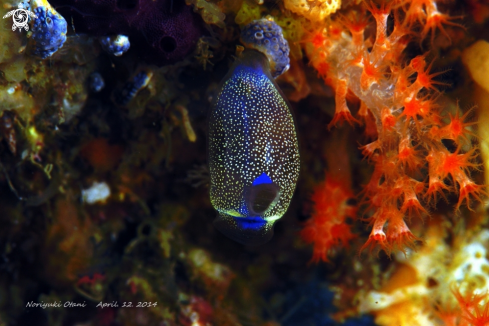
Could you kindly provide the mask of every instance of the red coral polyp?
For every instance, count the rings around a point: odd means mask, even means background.
[[[452,287],[451,291],[455,297],[458,302],[460,310],[457,311],[455,315],[459,317],[458,320],[462,319],[463,320],[474,326],[485,326],[489,325],[489,293],[477,294],[473,293],[469,291],[464,296],[461,292],[459,288]]]

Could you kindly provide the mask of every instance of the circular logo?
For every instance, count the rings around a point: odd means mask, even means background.
[[[21,8],[10,11],[2,18],[7,18],[11,16],[12,16],[13,20],[12,30],[15,31],[18,27],[19,31],[23,28],[27,31],[29,30],[28,21],[29,16],[34,17],[32,18],[37,18],[37,16],[32,12],[22,8]]]

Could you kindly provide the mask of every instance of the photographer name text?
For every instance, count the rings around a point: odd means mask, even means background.
[[[87,307],[88,304],[84,301],[83,303],[70,301],[62,302],[63,301],[47,302],[37,302],[31,301],[26,304],[26,308],[40,308],[44,309],[49,308],[82,308]],[[158,302],[134,302],[128,301],[119,303],[118,301],[106,302],[100,301],[96,306],[96,308],[132,308],[143,308],[156,307]]]

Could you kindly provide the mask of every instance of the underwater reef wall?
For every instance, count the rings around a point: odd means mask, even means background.
[[[0,234],[0,325],[89,325],[98,326],[151,325],[215,326],[434,325],[489,325],[489,240],[487,202],[488,198],[489,124],[488,52],[489,4],[487,0],[447,1],[423,0],[204,0],[4,0],[0,7]]]

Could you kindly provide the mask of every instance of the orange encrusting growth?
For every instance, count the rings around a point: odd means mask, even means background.
[[[474,135],[470,129],[473,122],[467,122],[470,113],[460,114],[457,106],[457,113],[444,116],[438,101],[441,96],[437,87],[447,85],[434,79],[441,73],[431,71],[433,62],[427,63],[425,54],[406,61],[403,51],[414,37],[411,30],[421,30],[421,42],[431,31],[433,40],[435,29],[439,29],[448,37],[444,25],[459,26],[446,14],[439,12],[435,0],[398,0],[379,6],[370,1],[363,9],[353,8],[338,19],[328,21],[321,31],[320,40],[305,45],[311,64],[321,76],[335,91],[336,111],[328,129],[345,121],[351,124],[360,121],[364,122],[368,136],[373,142],[361,146],[362,154],[375,166],[371,178],[363,191],[362,203],[370,207],[367,211],[372,228],[370,236],[363,248],[379,247],[389,254],[394,250],[404,251],[406,247],[413,247],[418,238],[412,234],[406,222],[411,218],[428,214],[427,205],[434,207],[440,197],[446,198],[447,193],[458,193],[459,199],[455,206],[457,210],[465,201],[467,206],[487,195],[486,187],[473,183],[469,171],[478,167],[476,160],[478,154],[476,149],[471,149],[464,153],[462,148],[467,149]],[[333,237],[325,233],[324,245],[319,241],[322,225],[339,224],[340,218],[333,222],[323,221],[314,225],[321,225],[313,233],[312,222],[308,224],[303,234],[315,245],[314,261],[322,260]],[[367,14],[362,10],[368,10],[376,23],[375,37],[364,38],[369,19],[358,16]],[[360,101],[360,109],[356,119],[349,110],[347,99],[353,93]],[[457,149],[451,153],[444,144],[443,140],[451,140]],[[391,13],[393,18],[393,28],[387,28],[387,18]],[[338,32],[339,25],[343,30]]]
[[[348,200],[353,198],[353,193],[345,187],[345,182],[337,180],[332,175],[326,175],[326,180],[316,188],[312,198],[315,204],[313,217],[306,221],[305,226],[300,234],[302,238],[305,242],[314,244],[312,262],[328,261],[328,255],[333,249],[339,245],[347,246],[350,240],[355,237],[346,221],[347,218],[355,218],[356,208],[348,204]]]

